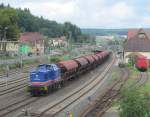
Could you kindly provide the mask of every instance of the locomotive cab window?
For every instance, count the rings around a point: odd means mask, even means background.
[[[44,69],[46,67],[44,65],[40,65],[36,68],[39,69]]]
[[[48,66],[47,64],[46,69],[51,70],[52,70],[52,68],[49,64]]]

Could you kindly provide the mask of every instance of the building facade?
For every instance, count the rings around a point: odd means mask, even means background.
[[[150,61],[150,29],[144,29],[140,28],[142,29],[129,29],[128,32],[127,39],[124,45],[124,62],[127,63],[128,63],[130,56],[138,55],[142,55],[146,56]]]
[[[27,48],[26,46],[28,46],[29,50],[28,48],[28,51],[36,54],[37,53],[41,54],[44,53],[44,37],[41,33],[37,32],[24,32],[26,33],[21,33],[20,38],[21,39],[19,39],[22,45]],[[27,51],[26,53],[28,53]]]

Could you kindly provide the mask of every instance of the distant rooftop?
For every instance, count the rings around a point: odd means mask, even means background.
[[[27,42],[31,42],[34,43],[32,42],[36,43],[34,42],[38,43],[41,42],[44,38],[44,37],[41,33],[37,32],[24,32],[26,33],[21,33],[20,40],[19,38],[20,41],[25,43]]]

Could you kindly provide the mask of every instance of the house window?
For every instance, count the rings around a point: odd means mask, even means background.
[[[145,33],[141,33],[137,36],[140,38],[146,38],[146,37]]]

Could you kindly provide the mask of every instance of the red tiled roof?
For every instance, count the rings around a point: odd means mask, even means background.
[[[128,52],[150,52],[150,29],[136,29],[132,30],[129,30],[128,33],[128,39],[126,43],[124,45],[124,50]],[[140,33],[145,34],[145,37],[140,38],[139,35]]]
[[[145,29],[139,28],[141,29],[130,29],[128,30],[128,34],[127,35],[128,39],[133,39],[139,32],[142,33],[140,32],[145,33],[150,39],[150,29]]]
[[[138,29],[130,29],[129,28],[128,33],[127,35],[128,39],[134,38],[132,37],[136,36],[137,32],[138,34]]]
[[[44,37],[41,33],[37,32],[24,32],[26,33],[21,33],[20,39],[18,39],[22,42],[36,42],[34,41],[38,42],[44,39]]]

